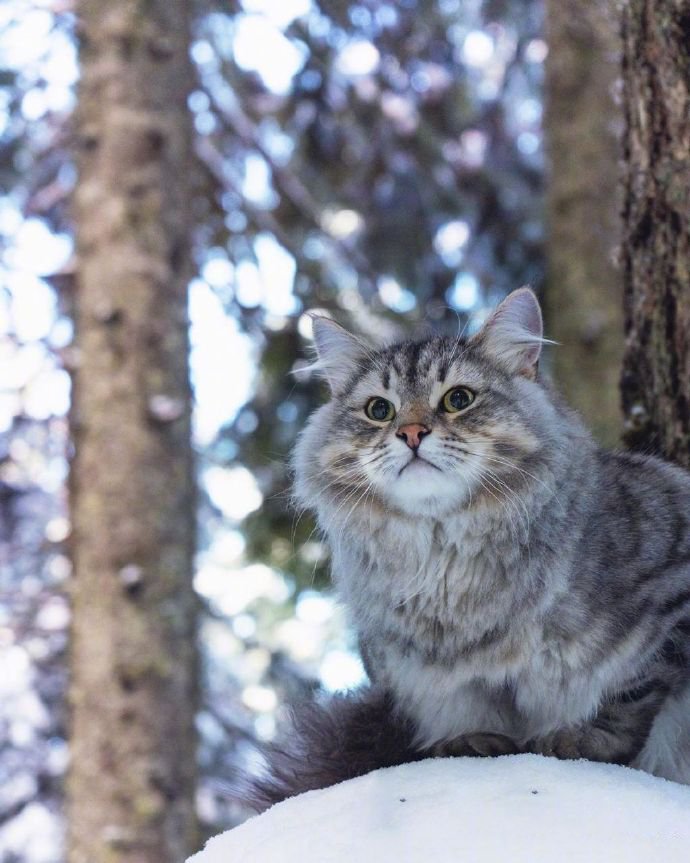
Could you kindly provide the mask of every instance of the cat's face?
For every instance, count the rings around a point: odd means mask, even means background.
[[[549,403],[541,387],[534,380],[541,341],[541,318],[534,294],[524,289],[511,295],[477,335],[468,341],[440,338],[401,344],[374,352],[326,319],[314,323],[320,361],[332,387],[332,401],[318,413],[319,434],[315,452],[302,454],[310,461],[310,470],[321,471],[321,483],[342,496],[346,508],[374,498],[411,514],[436,514],[453,507],[471,506],[474,501],[515,499],[542,447],[544,419]]]

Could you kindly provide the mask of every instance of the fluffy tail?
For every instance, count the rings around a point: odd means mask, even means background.
[[[292,727],[281,745],[271,745],[267,752],[268,774],[252,781],[244,800],[259,812],[278,802],[308,790],[323,788],[377,769],[418,760],[424,756],[413,747],[413,730],[410,723],[396,712],[388,695],[378,689],[369,687],[332,696],[325,702],[310,701],[293,709]]]

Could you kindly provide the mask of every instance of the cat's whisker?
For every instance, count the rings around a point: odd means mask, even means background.
[[[330,466],[317,474],[310,475],[310,479],[317,477],[330,472],[335,474],[329,483],[322,487],[319,491],[322,494],[330,488],[339,483],[347,482],[350,478],[355,476],[364,477],[363,469],[375,463],[386,454],[384,453],[377,453],[371,458],[365,461],[363,460],[349,470],[336,473],[330,470]]]
[[[340,457],[332,461],[318,470],[304,475],[306,479],[312,480],[320,477],[328,473],[332,473],[346,465],[356,468],[357,464],[356,458],[349,454]]]
[[[355,467],[332,480],[325,486],[321,490],[321,494],[338,482],[342,482],[346,476],[354,476],[362,472]],[[291,533],[291,540],[294,546],[297,528],[301,519],[305,513],[310,507],[307,504],[296,512],[296,518],[293,522]],[[307,476],[311,480],[318,478],[329,471],[330,466]],[[313,528],[306,541],[310,541],[317,528]],[[335,464],[339,461],[337,460],[332,464]],[[343,456],[340,460],[344,460]]]
[[[496,464],[511,471],[528,477],[549,491],[553,497],[557,497],[553,488],[547,485],[544,481],[505,458],[486,453],[473,451],[455,443],[444,442],[445,448],[475,457],[484,463]],[[508,485],[504,476],[500,476],[484,464],[484,468],[493,479],[494,483],[501,486],[506,494],[510,495],[511,499],[516,500],[529,521],[528,509],[527,505],[514,489]],[[526,528],[529,534],[529,524]]]
[[[333,523],[344,506],[364,487],[368,485],[366,478],[345,491],[343,498],[339,502],[335,511],[329,514],[330,516],[327,523],[323,527],[325,533],[330,534],[330,527]],[[332,502],[337,502],[338,500],[337,495]]]
[[[507,458],[492,453],[478,452],[463,447],[463,451],[470,455],[504,465],[512,471],[518,472],[523,475],[528,477],[538,483],[545,488],[551,490],[551,487],[541,478],[521,467]]]
[[[507,505],[511,507],[520,520],[527,539],[529,537],[530,527],[529,511],[526,505],[519,495],[489,469],[485,467],[483,469],[483,476],[492,486],[498,493],[502,495]]]
[[[485,483],[486,477],[482,474],[475,476],[478,482],[487,494],[489,494],[500,506],[501,502],[501,498]],[[505,513],[509,521],[510,532],[514,540],[517,540],[517,534],[515,528],[515,523],[512,516],[509,511]]]
[[[514,501],[509,499],[505,495],[505,489],[503,489],[496,483],[495,478],[490,476],[476,464],[470,464],[466,466],[473,480],[477,482],[483,489],[488,494],[495,500],[500,507],[503,502],[507,507],[504,511],[508,520],[508,524],[511,535],[516,543],[519,542],[519,535],[516,522],[514,516],[520,519],[524,531],[525,525],[522,514]],[[503,497],[499,497],[502,493]]]
[[[345,529],[350,518],[360,503],[364,506],[366,502],[366,498],[372,489],[372,483],[368,483],[370,484],[365,488],[363,493],[359,496],[348,512],[343,521],[339,535],[338,542],[341,542]]]
[[[463,336],[470,322],[469,316],[461,330],[459,327],[459,331],[454,341],[454,344],[449,356],[446,360],[446,364],[449,370],[452,366],[456,358],[456,354],[459,347],[463,342]]]
[[[331,541],[334,547],[338,548],[343,537],[345,528],[350,517],[362,499],[371,488],[371,483],[364,482],[355,486],[342,502],[333,517],[330,521],[327,530],[330,536],[330,524],[332,524],[338,512],[355,496],[359,495],[341,523],[340,530],[335,536],[331,536]]]

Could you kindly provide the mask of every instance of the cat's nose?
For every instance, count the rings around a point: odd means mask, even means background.
[[[396,436],[404,441],[410,449],[417,450],[423,437],[431,433],[429,428],[420,424],[407,424],[400,427],[396,433]]]

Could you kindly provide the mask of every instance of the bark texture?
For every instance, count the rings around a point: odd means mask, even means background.
[[[545,304],[547,335],[561,344],[551,352],[554,377],[570,403],[583,414],[599,440],[612,445],[620,436],[622,418],[618,385],[623,347],[622,280],[613,263],[613,253],[620,240],[618,177],[621,112],[614,99],[614,86],[619,73],[620,42],[612,3],[607,0],[546,0],[546,28],[549,52],[546,64],[546,99],[545,130],[550,169],[547,196],[548,247]]]
[[[686,466],[690,466],[690,2],[686,0],[631,0],[620,7],[622,15],[626,169],[623,212],[624,224],[623,260],[626,346],[621,384],[625,419],[625,440],[631,447],[659,453]]]
[[[77,243],[76,341],[72,425],[74,456],[71,469],[72,549],[74,566],[70,701],[71,713],[71,765],[68,780],[68,860],[75,863],[180,863],[194,846],[196,606],[191,582],[194,545],[194,504],[188,373],[187,298],[189,247],[188,187],[191,136],[186,103],[191,78],[188,63],[188,3],[182,0],[81,0],[77,7],[82,75],[75,135],[79,178],[73,205]]]

